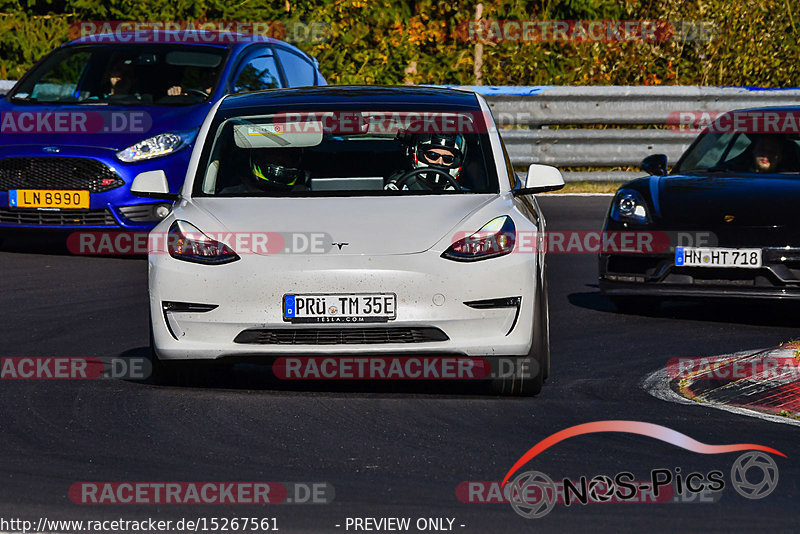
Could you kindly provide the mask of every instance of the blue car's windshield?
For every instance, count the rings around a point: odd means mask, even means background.
[[[222,67],[226,50],[217,47],[168,44],[117,45],[82,45],[66,47],[57,51],[36,67],[8,98],[14,102],[88,104],[103,103],[125,105],[190,105],[206,100],[216,84]]]

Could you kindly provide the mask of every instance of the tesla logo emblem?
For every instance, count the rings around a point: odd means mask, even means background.
[[[724,220],[727,224],[728,223],[732,222],[735,218],[735,216],[733,215],[726,215],[724,216]]]
[[[338,242],[334,242],[331,244],[337,246],[340,251],[344,246],[346,246],[350,244],[345,242],[336,243]]]

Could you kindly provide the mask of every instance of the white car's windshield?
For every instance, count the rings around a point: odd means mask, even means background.
[[[421,114],[355,111],[307,114],[277,114],[254,117],[237,117],[226,120],[213,129],[208,141],[214,145],[198,172],[195,193],[202,196],[287,196],[361,194],[495,193],[498,188],[488,136],[477,114],[439,114],[425,123]]]

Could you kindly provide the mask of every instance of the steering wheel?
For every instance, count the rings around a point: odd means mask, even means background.
[[[446,178],[449,183],[459,192],[463,191],[463,189],[458,183],[455,178],[445,171],[434,167],[430,167],[426,168],[422,168],[414,169],[405,173],[394,182],[398,189],[402,189],[411,179],[419,175],[431,173],[438,174]],[[440,190],[444,188],[441,186]]]
[[[187,88],[182,91],[187,95],[201,96],[204,100],[206,98],[210,95],[204,91],[199,89]]]

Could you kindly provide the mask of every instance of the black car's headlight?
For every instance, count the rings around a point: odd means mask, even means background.
[[[190,131],[170,132],[155,135],[140,141],[116,153],[117,158],[122,162],[129,163],[151,159],[167,155],[176,152],[189,145],[194,141],[198,130],[188,130]]]
[[[616,221],[623,222],[633,222],[641,224],[646,224],[651,222],[648,208],[639,192],[631,189],[621,189],[614,198],[610,213],[610,218]]]
[[[496,257],[511,253],[514,248],[516,240],[515,226],[511,218],[507,216],[501,216],[490,221],[476,232],[455,241],[441,256],[444,258],[457,261],[468,262]]]
[[[196,263],[215,265],[230,263],[241,258],[228,246],[209,237],[193,225],[185,221],[177,220],[171,226],[168,236],[168,253],[175,259]]]

